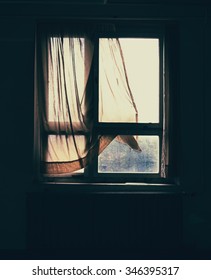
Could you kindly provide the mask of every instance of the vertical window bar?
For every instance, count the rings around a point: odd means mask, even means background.
[[[99,119],[98,120],[99,110],[98,106],[99,102],[99,37],[96,37],[94,43],[94,47],[95,51],[94,51],[93,70],[94,88],[93,87],[94,95],[94,136],[95,140],[98,136],[97,133],[96,125],[97,126]],[[93,162],[91,168],[92,176],[96,177],[98,172],[98,155],[96,155],[93,160]]]
[[[161,40],[161,37],[160,40],[160,64],[161,62],[160,69],[161,73],[160,74],[161,88],[160,86],[161,93],[160,95],[161,117],[160,121],[162,122],[161,128],[162,130],[162,134],[160,146],[160,176],[164,178],[166,177],[166,159],[167,153],[166,155],[167,150],[167,146],[166,137],[167,137],[166,132],[167,134],[166,127],[166,116],[167,118],[166,111],[167,109],[166,104],[167,100],[166,89],[166,75],[165,48],[165,39],[163,35]]]

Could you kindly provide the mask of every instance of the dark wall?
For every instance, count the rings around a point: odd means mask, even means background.
[[[73,195],[66,193],[57,193],[31,194],[28,198],[28,247],[30,251],[40,256],[40,251],[46,257],[50,258],[62,255],[65,257],[86,258],[84,259],[97,258],[149,258],[172,257],[172,251],[176,257],[180,255],[179,249],[181,246],[181,234],[182,208],[180,196],[170,195],[144,195],[106,194],[102,195],[92,194],[83,194]]]
[[[211,42],[211,10],[209,5],[189,2],[182,5],[180,0],[173,4],[158,3],[147,5],[91,5],[45,4],[4,4],[0,3],[0,74],[1,122],[1,162],[0,205],[0,253],[2,257],[50,257],[54,253],[57,258],[62,256],[83,258],[102,257],[173,258],[193,258],[210,257],[211,251],[211,191],[209,186],[210,162],[211,157],[209,123],[210,119],[211,86],[210,82]],[[71,17],[131,18],[173,21],[178,26],[179,34],[178,42],[179,54],[178,84],[175,92],[180,102],[176,108],[178,117],[179,137],[177,141],[177,152],[179,159],[179,170],[182,194],[147,194],[135,193],[97,194],[69,193],[66,186],[65,191],[45,190],[43,186],[33,184],[33,105],[34,53],[36,22],[47,19],[62,19]]]

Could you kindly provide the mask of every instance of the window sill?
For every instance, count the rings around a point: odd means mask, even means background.
[[[45,182],[38,184],[40,188],[45,191],[56,191],[76,193],[85,194],[184,194],[179,184],[161,183],[142,183],[138,182],[116,183],[102,183],[104,182],[98,183],[99,182],[93,183],[80,183],[58,182]]]

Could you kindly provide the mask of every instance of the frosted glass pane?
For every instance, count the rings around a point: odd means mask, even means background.
[[[120,38],[119,40],[125,64],[128,81],[138,112],[138,123],[159,123],[159,79],[160,72],[159,69],[159,39],[145,38]],[[121,55],[119,55],[118,44],[114,47],[112,42],[109,43],[107,39],[101,37],[99,47],[99,122],[127,122],[129,123],[136,122],[136,118],[134,118],[134,108],[131,101],[128,97],[121,59]]]
[[[132,149],[127,145],[114,139],[107,147],[98,157],[98,172],[103,173],[159,173],[159,136],[135,136],[142,151],[143,152],[136,151]]]

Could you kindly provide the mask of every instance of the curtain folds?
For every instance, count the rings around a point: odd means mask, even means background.
[[[121,45],[119,40],[115,38],[102,38],[99,43],[100,48],[99,57],[99,75],[100,79],[99,102],[99,120],[103,122],[138,122],[138,110],[134,100],[132,92],[129,84],[126,67],[122,50]],[[113,106],[110,105],[112,101]]]
[[[49,174],[69,174],[84,168],[99,154],[117,137],[118,141],[126,143],[133,149],[141,151],[140,147],[133,136],[101,135],[96,135],[94,128],[94,92],[90,73],[93,65],[94,46],[90,38],[84,35],[66,35],[58,34],[54,36],[43,32],[38,41],[36,53],[37,61],[37,71],[36,75],[37,79],[37,114],[39,115],[41,141],[40,147],[41,153],[41,173]],[[112,55],[112,61],[110,61],[117,76],[117,79],[110,79],[108,71],[105,66],[103,75],[105,79],[105,88],[109,88],[108,94],[112,95],[113,103],[109,106],[117,106],[115,111],[119,113],[118,118],[122,118],[121,114],[124,114],[125,120],[125,109],[129,111],[128,117],[136,121],[138,112],[129,86],[123,55],[121,51],[121,46],[117,39],[105,39],[104,48],[108,48]],[[106,112],[106,93],[104,89],[104,95],[99,107],[99,120],[105,118],[111,120],[116,117]],[[121,111],[121,104],[117,105],[120,100],[124,100],[124,111]]]

